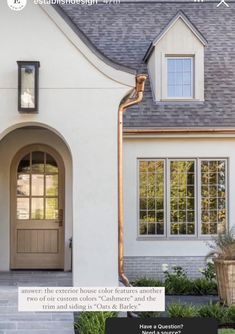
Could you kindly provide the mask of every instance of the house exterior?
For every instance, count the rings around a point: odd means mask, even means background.
[[[12,11],[5,2],[0,4],[1,31],[0,38],[2,44],[0,75],[0,190],[0,270],[21,269],[55,269],[70,270],[72,265],[74,285],[118,285],[118,162],[117,158],[118,110],[122,99],[135,88],[136,73],[148,73],[144,100],[138,105],[127,110],[124,115],[124,153],[123,157],[124,215],[124,263],[125,273],[129,279],[146,276],[160,277],[162,263],[182,265],[193,278],[199,274],[198,268],[204,266],[204,258],[208,251],[207,242],[215,235],[234,225],[235,209],[233,202],[235,198],[235,161],[234,64],[232,53],[235,47],[232,28],[235,22],[235,5],[232,1],[228,7],[209,1],[202,3],[183,1],[124,2],[120,4],[74,5],[70,4],[60,5],[37,4],[30,0],[22,11]],[[38,76],[32,89],[27,91],[29,76],[37,72]],[[72,253],[70,246],[71,237],[73,241]]]

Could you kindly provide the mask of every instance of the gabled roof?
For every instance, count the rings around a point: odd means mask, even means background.
[[[229,0],[229,8],[223,6],[217,7],[218,1],[207,0],[203,2],[167,0],[161,1],[153,0],[123,1],[117,5],[109,5],[100,3],[92,6],[67,4],[60,5],[62,9],[71,20],[103,54],[116,62],[135,69],[140,73],[148,73],[147,64],[142,60],[151,42],[155,40],[169,23],[179,12],[183,12],[193,26],[197,27],[204,39],[208,41],[204,54],[205,102],[182,102],[172,103],[164,102],[156,103],[153,99],[149,80],[147,80],[143,103],[129,109],[124,115],[124,127],[131,129],[153,129],[186,128],[190,129],[209,128],[235,128],[235,60],[231,56],[235,48],[235,39],[233,31],[235,24],[235,1]]]
[[[207,40],[204,37],[199,31],[196,27],[189,19],[184,13],[184,12],[180,10],[177,13],[170,21],[165,27],[157,36],[154,41],[150,44],[150,46],[147,51],[143,59],[146,62],[149,58],[154,48],[158,43],[174,25],[180,18],[186,25],[200,41],[204,46],[207,44]]]

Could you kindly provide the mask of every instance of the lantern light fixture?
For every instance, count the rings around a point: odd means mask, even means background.
[[[39,76],[39,72],[40,62],[38,61],[17,61],[18,67],[18,111],[27,113],[36,112],[38,111]]]

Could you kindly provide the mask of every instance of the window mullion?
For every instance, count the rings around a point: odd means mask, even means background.
[[[196,197],[197,195],[196,204],[197,202],[196,209],[196,222],[195,222],[197,226],[196,227],[196,233],[197,237],[201,236],[201,213],[202,215],[201,206],[201,169],[201,160],[199,159],[197,159],[197,169],[196,178],[197,182],[196,187]]]
[[[43,195],[43,215],[45,220],[46,218],[46,154],[44,151],[44,175],[43,173],[44,178],[44,182],[43,184],[44,188]]]
[[[229,228],[229,207],[228,209],[229,203],[229,195],[230,189],[228,185],[229,185],[228,180],[229,176],[230,176],[228,168],[229,168],[229,164],[228,160],[225,160],[225,216],[225,230],[226,232]]]
[[[32,190],[32,152],[30,152],[30,185],[29,189],[30,187],[29,192],[29,218],[30,220],[32,216],[31,209],[32,205],[31,207]]]
[[[149,216],[149,209],[148,211],[149,203],[149,198],[148,194],[149,190],[149,176],[148,171],[147,169],[146,176],[147,186],[147,190],[146,197],[147,203],[146,212],[148,218]],[[149,223],[147,220],[147,226],[146,224],[147,232],[147,236],[149,233],[148,234],[149,230]]]
[[[171,223],[170,218],[171,214],[170,197],[170,166],[169,159],[166,159],[166,237],[168,238],[170,235],[170,225]]]

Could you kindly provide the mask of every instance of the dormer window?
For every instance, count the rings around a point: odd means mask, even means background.
[[[183,12],[179,12],[169,23],[156,38],[152,43],[143,60],[147,62],[149,75],[154,98],[156,102],[173,102],[177,103],[181,101],[186,102],[204,101],[204,49],[207,42],[199,31],[187,17]]]
[[[167,57],[167,98],[172,99],[170,98],[177,99],[193,99],[193,57]]]

